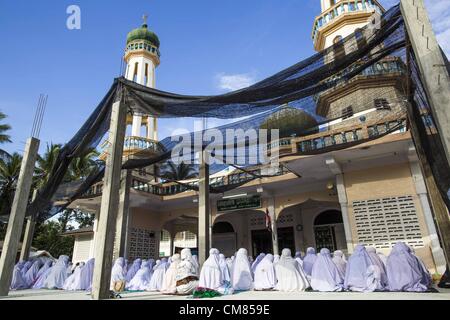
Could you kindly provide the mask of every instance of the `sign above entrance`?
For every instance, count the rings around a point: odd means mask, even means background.
[[[261,196],[257,195],[253,195],[255,196],[251,196],[233,199],[226,199],[218,200],[217,203],[217,208],[218,212],[230,211],[244,209],[250,209],[261,208],[262,205],[261,200]]]

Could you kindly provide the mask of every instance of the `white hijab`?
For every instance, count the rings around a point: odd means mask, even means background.
[[[346,275],[345,274],[345,273],[347,262],[346,262],[344,253],[340,250],[335,250],[337,251],[334,251],[332,260],[337,267],[342,276]]]
[[[178,267],[179,263],[180,265],[181,259],[180,254],[174,254],[171,258],[171,262],[169,267],[165,273],[161,289],[160,291],[164,294],[175,294],[176,292],[176,282],[177,282],[176,278]]]
[[[247,250],[244,248],[239,249],[233,262],[231,277],[232,286],[234,290],[241,290],[239,291],[249,290],[253,289],[253,282],[250,265],[247,254]]]
[[[226,257],[222,254],[219,254],[219,264],[222,276],[223,281],[230,282],[230,274],[227,261],[225,258]]]
[[[219,250],[212,248],[210,251],[210,255],[203,265],[201,271],[199,281],[199,287],[215,290],[221,286],[223,282],[221,270],[219,260]]]
[[[188,277],[197,277],[198,279],[198,271],[196,262],[193,258],[193,257],[189,248],[184,248],[181,252],[181,261],[178,266],[177,277],[177,281],[180,280],[184,279]]]
[[[148,287],[147,288],[148,291],[160,291],[162,287],[165,273],[166,272],[167,260],[164,258],[160,260],[157,260],[155,267],[153,269],[153,273]]]
[[[69,257],[65,255],[61,255],[58,259],[57,263],[49,270],[51,270],[46,278],[44,282],[44,287],[48,288],[49,289],[62,289],[65,281],[67,278],[67,267],[69,259]]]
[[[111,286],[111,290],[113,289],[114,285],[115,282],[120,281],[124,281],[126,278],[126,273],[125,269],[126,263],[124,259],[125,258],[120,257],[118,258],[117,258],[113,266],[111,276],[111,280],[110,284]]]
[[[305,291],[309,287],[309,283],[304,272],[296,260],[292,258],[290,249],[283,249],[280,259],[275,265],[275,270],[277,278],[277,284],[275,289],[279,291],[291,292],[296,291]]]
[[[254,284],[255,290],[266,290],[273,289],[276,284],[276,280],[275,271],[273,263],[274,257],[272,254],[267,254],[258,264],[255,269],[254,280],[255,278]]]

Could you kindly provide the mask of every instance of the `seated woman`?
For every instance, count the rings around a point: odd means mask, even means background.
[[[73,291],[78,290],[77,287],[79,287],[80,280],[80,276],[81,270],[84,265],[84,263],[77,263],[77,265],[75,268],[74,272],[68,277],[64,283],[63,288],[63,290]]]
[[[297,251],[295,254],[294,258],[299,264],[303,269],[303,263],[302,256],[303,256],[301,251]]]
[[[125,281],[126,277],[126,262],[123,257],[118,257],[120,258],[117,258],[113,266],[111,276],[110,286],[110,290],[114,290],[114,284],[121,281]]]
[[[134,260],[132,264],[128,269],[126,277],[126,281],[127,283],[130,282],[139,270],[141,267],[142,260],[139,258],[138,258]]]
[[[259,291],[260,290],[271,290],[275,287],[276,283],[275,269],[273,263],[274,258],[272,254],[267,254],[256,267],[254,275],[254,289]]]
[[[65,255],[61,255],[56,263],[50,270],[51,270],[45,280],[43,286],[48,289],[62,289],[65,281],[66,281],[67,277],[67,269],[69,258],[69,257]]]
[[[378,254],[377,253],[375,248],[373,247],[367,247],[367,252],[373,264],[377,266],[378,267],[380,271],[380,275],[381,285],[384,289],[388,286],[388,282],[387,278],[386,269],[385,265]]]
[[[203,264],[200,274],[198,287],[202,288],[216,290],[223,285],[223,281],[222,274],[219,261],[219,250],[212,248],[210,250],[210,254],[207,260]]]
[[[257,266],[262,260],[265,256],[265,254],[264,253],[260,253],[256,258],[251,264],[251,268],[253,275],[255,271]]]
[[[328,292],[340,291],[343,289],[344,275],[333,261],[329,249],[322,248],[315,262],[312,270],[311,279],[311,286],[314,291]]]
[[[28,287],[23,277],[21,269],[22,269],[25,264],[25,261],[19,261],[14,267],[13,275],[12,280],[10,287],[11,290],[20,290],[27,289]]]
[[[275,287],[275,290],[287,292],[300,291],[305,291],[309,287],[309,283],[305,273],[301,267],[295,259],[291,255],[291,250],[287,248],[283,249],[279,261],[275,265],[275,271],[277,279],[277,283]]]
[[[223,281],[225,282],[223,283],[230,283],[230,274],[227,262],[224,255],[223,254],[219,254],[219,264]]]
[[[387,259],[386,267],[388,282],[388,287],[390,291],[424,292],[428,290],[430,286],[430,282],[426,273],[424,272],[422,264],[416,256],[412,254],[411,250],[404,242],[397,242],[394,246],[390,254]]]
[[[171,258],[171,262],[169,267],[165,273],[161,289],[161,293],[166,294],[176,294],[177,290],[176,289],[176,279],[178,268],[179,263],[181,262],[181,258],[179,254],[174,254]]]
[[[140,269],[137,271],[135,275],[131,280],[126,286],[126,289],[132,291],[141,291],[145,290],[148,286],[150,282],[152,273],[152,268],[151,261],[145,260],[143,261],[142,261]]]
[[[167,260],[166,258],[162,258],[159,262],[159,259],[156,264],[153,268],[153,272],[149,285],[146,290],[149,291],[159,291],[161,290],[164,277],[167,267]]]
[[[24,277],[25,283],[26,281],[27,288],[29,288],[33,286],[37,279],[37,275],[40,269],[42,263],[40,259],[36,259],[38,260],[35,260],[30,268],[26,273]]]
[[[252,276],[250,263],[248,257],[246,248],[242,248],[237,251],[235,258],[233,262],[231,276],[231,283],[233,290],[242,291],[253,290],[253,280]]]
[[[44,284],[46,279],[50,273],[53,267],[53,261],[51,260],[49,261],[47,261],[45,265],[40,270],[38,274],[37,280],[33,286],[31,287],[34,289],[40,289],[44,288]]]
[[[189,248],[184,248],[181,252],[181,262],[178,264],[176,280],[176,288],[177,294],[182,295],[186,295],[191,294],[198,285],[198,273],[197,264],[193,257]]]
[[[317,258],[316,252],[314,248],[310,247],[308,247],[306,253],[306,254],[303,260],[303,269],[307,276],[310,277],[311,275],[313,266]]]
[[[95,259],[91,257],[82,268],[80,273],[80,277],[79,288],[75,289],[78,290],[91,291],[92,287],[93,276]]]
[[[371,292],[384,289],[381,279],[381,271],[379,267],[373,263],[365,247],[361,245],[357,245],[354,250],[353,254],[349,258],[347,264],[345,276],[344,287],[347,290],[359,292]]]
[[[332,259],[335,264],[339,270],[342,276],[345,276],[345,274],[347,262],[345,259],[345,257],[344,253],[340,250],[336,250],[333,254],[333,258]]]

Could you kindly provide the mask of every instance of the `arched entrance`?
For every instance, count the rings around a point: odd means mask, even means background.
[[[232,255],[236,252],[236,234],[232,224],[226,221],[220,221],[213,224],[212,230],[212,247],[216,248],[223,254],[228,257]]]
[[[345,249],[345,234],[342,217],[342,213],[337,210],[328,210],[319,214],[314,220],[314,233],[317,252],[318,251],[323,248],[327,248],[332,251],[339,249]]]

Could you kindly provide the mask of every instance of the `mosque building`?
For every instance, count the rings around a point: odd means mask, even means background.
[[[246,248],[252,256],[285,248],[305,252],[307,247],[338,249],[350,254],[357,244],[370,245],[387,255],[396,242],[403,241],[413,248],[431,271],[445,272],[445,264],[419,162],[410,133],[406,126],[406,111],[404,101],[404,65],[400,58],[387,56],[343,86],[334,87],[318,95],[316,113],[328,121],[319,130],[303,135],[296,135],[304,128],[311,127],[315,120],[302,111],[288,107],[265,121],[264,128],[280,126],[280,152],[312,151],[310,155],[283,157],[274,176],[250,180],[248,174],[237,170],[217,173],[210,177],[210,185],[221,185],[249,181],[232,191],[210,195],[211,218],[210,236],[213,246],[226,255],[231,255],[240,248]],[[175,183],[162,182],[153,176],[154,167],[123,174],[122,183],[127,186],[120,196],[121,203],[129,203],[119,214],[114,257],[123,256],[129,259],[168,256],[184,247],[197,248],[198,220],[198,193]],[[321,0],[321,12],[314,21],[312,35],[314,50],[319,51],[333,46],[330,54],[345,55],[347,49],[341,40],[351,34],[355,35],[357,44],[364,45],[365,39],[360,30],[373,18],[381,15],[385,10],[377,0]],[[124,58],[126,63],[125,77],[142,85],[154,88],[156,69],[160,63],[159,40],[144,21],[144,25],[128,33]],[[81,198],[74,202],[71,207],[97,214],[94,226],[69,232],[64,235],[76,237],[72,262],[85,261],[93,256],[98,217],[101,201],[102,181]],[[156,152],[158,137],[157,119],[144,114],[135,114],[127,119],[128,127],[124,153],[126,157],[137,157]],[[335,148],[340,144],[377,137],[378,138],[343,149]],[[271,234],[266,225],[266,212],[274,216]],[[315,150],[327,150],[331,152],[313,154]],[[266,169],[256,167],[254,172],[262,172]],[[187,183],[195,183],[195,179],[186,179]]]

